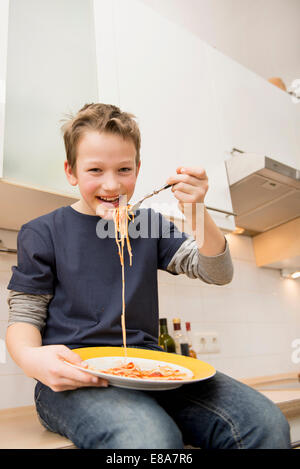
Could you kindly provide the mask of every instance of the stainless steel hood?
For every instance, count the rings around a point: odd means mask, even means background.
[[[233,209],[236,215],[235,220],[237,226],[245,229],[246,233],[253,236],[271,229],[300,216],[300,170],[291,167],[281,163],[269,157],[255,154],[242,152],[239,150],[233,149],[231,157],[225,161]]]

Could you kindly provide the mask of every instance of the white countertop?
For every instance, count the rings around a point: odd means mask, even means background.
[[[299,373],[284,373],[286,374],[273,375],[261,377],[256,377],[241,379],[240,381],[252,387],[263,394],[277,405],[287,417],[300,416],[300,388]]]

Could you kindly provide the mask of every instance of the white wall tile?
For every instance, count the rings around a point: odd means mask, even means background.
[[[287,314],[291,313],[295,313],[294,318],[299,322],[300,314],[300,279],[296,280],[286,279],[279,278],[281,279],[276,283],[276,291],[282,308]]]
[[[291,367],[287,368],[285,363],[281,360],[281,354],[276,355],[269,355],[261,356],[258,361],[257,357],[250,356],[246,357],[234,357],[219,359],[219,363],[218,370],[236,379],[241,379],[253,376],[262,376],[282,373],[282,369],[285,368],[286,372],[291,371],[297,371]]]
[[[237,289],[225,289],[221,286],[210,286],[209,288],[205,287],[202,291],[202,305],[203,303],[202,321],[207,322],[237,322],[245,320],[245,313],[244,309],[240,307],[240,302],[243,296]]]
[[[259,323],[263,322],[278,323],[288,323],[288,315],[282,306],[281,302],[278,296],[277,292],[268,293],[256,291],[252,296],[248,296],[246,301],[245,307],[248,311],[249,318],[249,322],[255,322]]]
[[[22,371],[12,359],[9,354],[6,348],[5,341],[7,326],[7,321],[0,321],[0,338],[2,347],[4,347],[5,351],[4,361],[0,359],[0,375],[15,374],[20,374],[24,373]]]
[[[181,285],[194,286],[198,288],[200,288],[207,284],[201,280],[197,279],[190,278],[184,274],[179,274],[181,275],[177,275],[173,276],[175,285]]]
[[[259,276],[258,274],[259,268],[253,263],[249,261],[241,260],[237,259],[233,259],[234,272],[233,279],[230,285],[231,288],[236,288],[244,290],[251,290],[258,291],[260,284]]]
[[[158,274],[157,276],[159,284],[159,285],[163,284],[172,285],[174,284],[174,276],[166,271],[160,270],[158,270]]]
[[[181,285],[177,284],[174,290],[174,317],[184,318],[187,322],[189,320],[192,322],[201,320],[201,316],[203,311],[202,298],[202,291],[200,287],[198,288],[193,286],[185,285]]]
[[[31,378],[26,377],[24,374],[10,374],[6,375],[0,375],[0,386],[1,390],[0,397],[0,409],[31,405],[35,404],[34,403],[34,389],[36,381]]]
[[[9,282],[11,276],[10,272],[5,271],[1,272],[0,270],[0,321],[3,320],[7,320],[8,318],[8,308],[7,299],[8,293],[7,286]]]
[[[159,284],[158,288],[159,300],[159,313],[160,317],[167,317],[170,315],[174,315],[175,305],[175,286],[171,284]]]

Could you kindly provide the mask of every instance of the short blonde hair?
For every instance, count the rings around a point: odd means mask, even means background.
[[[121,136],[125,139],[131,139],[135,145],[136,151],[136,165],[138,166],[140,159],[140,152],[141,140],[139,128],[135,120],[135,116],[129,113],[123,112],[116,106],[102,103],[87,104],[74,116],[68,116],[62,128],[67,160],[72,169],[76,169],[77,148],[77,144],[84,133],[88,130],[94,130],[106,133],[117,134]]]

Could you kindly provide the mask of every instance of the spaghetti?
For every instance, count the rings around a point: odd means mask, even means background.
[[[125,356],[127,358],[126,337],[125,314],[125,285],[124,262],[124,252],[125,238],[130,261],[130,267],[132,264],[132,252],[129,238],[128,229],[128,223],[131,219],[134,220],[134,214],[131,210],[131,205],[120,205],[114,209],[113,217],[115,228],[115,237],[118,248],[119,256],[122,269],[122,308],[121,321],[123,341]]]
[[[107,374],[129,378],[157,380],[183,380],[188,379],[188,375],[180,370],[172,368],[166,365],[166,366],[159,365],[154,368],[150,370],[143,370],[132,362],[115,367],[97,371],[102,373]],[[89,369],[94,370],[94,367],[88,366]]]
[[[121,321],[123,342],[125,357],[127,357],[126,338],[125,311],[125,285],[124,262],[124,253],[125,239],[130,261],[130,267],[132,264],[132,252],[129,238],[128,227],[128,223],[130,220],[134,221],[134,214],[131,210],[131,206],[126,204],[127,205],[120,205],[114,209],[113,217],[115,228],[115,239],[117,244],[122,270],[122,308]],[[187,374],[168,366],[159,365],[150,370],[143,370],[131,361],[119,366],[102,370],[95,370],[101,373],[129,378],[159,380],[184,380],[188,378]],[[96,369],[88,365],[89,369],[94,370]]]

